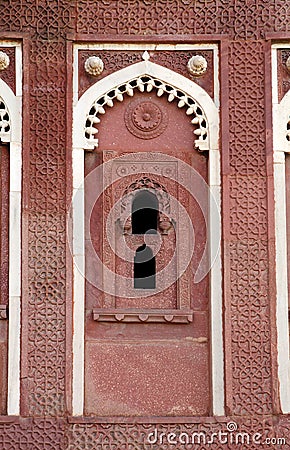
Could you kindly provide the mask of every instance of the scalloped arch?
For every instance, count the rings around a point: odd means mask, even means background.
[[[149,92],[155,88],[158,96],[167,95],[168,101],[177,101],[177,107],[185,109],[187,115],[192,116],[192,123],[198,127],[194,130],[195,138],[195,146],[202,150],[217,149],[219,119],[217,107],[205,90],[189,79],[171,70],[149,61],[144,61],[119,70],[97,82],[84,93],[77,103],[74,114],[74,148],[92,149],[98,145],[97,132],[97,125],[101,120],[101,116],[105,113],[107,108],[113,107],[115,101],[123,101],[125,95],[133,96],[136,89],[142,92]]]
[[[285,115],[285,126],[283,127],[283,131],[285,135],[285,137],[288,142],[288,147],[290,144],[290,91],[288,91],[282,100],[279,106],[280,106],[280,114]],[[289,148],[288,151],[289,153]]]
[[[21,142],[21,99],[15,95],[9,86],[0,78],[0,90],[1,94],[0,99],[0,139],[4,142],[10,142],[12,141],[17,142]]]
[[[5,142],[9,142],[10,140],[10,136],[11,124],[10,115],[6,104],[1,96],[0,97],[0,139]]]

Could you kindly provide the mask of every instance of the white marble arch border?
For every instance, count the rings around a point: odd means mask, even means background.
[[[10,175],[9,198],[9,309],[8,342],[8,388],[7,411],[8,415],[20,415],[20,336],[21,324],[20,320],[21,302],[21,197],[22,175],[22,48],[20,43],[15,42],[0,41],[0,47],[15,47],[16,63],[16,95],[2,79],[0,79],[0,96],[7,107],[9,113],[11,129],[7,140],[10,146]]]
[[[290,375],[289,342],[288,305],[287,259],[286,210],[286,191],[285,168],[285,154],[290,152],[290,142],[286,139],[287,131],[287,126],[290,116],[290,90],[279,103],[278,98],[277,54],[277,50],[283,48],[290,49],[290,44],[272,44],[272,94],[273,104],[272,108],[273,122],[273,147],[274,181],[275,219],[276,263],[276,315],[277,337],[278,374],[280,393],[280,402],[282,413],[290,413]]]
[[[77,416],[83,415],[84,397],[84,317],[85,285],[83,277],[85,263],[84,244],[84,191],[80,197],[80,188],[83,184],[84,174],[84,149],[91,149],[90,145],[86,139],[84,133],[86,117],[94,101],[98,98],[122,83],[128,82],[134,78],[145,75],[150,75],[181,90],[194,99],[200,104],[207,118],[209,133],[209,183],[212,196],[215,200],[220,210],[221,198],[220,158],[219,145],[219,120],[218,99],[219,93],[218,78],[215,74],[215,96],[216,104],[202,88],[192,81],[183,76],[149,61],[140,62],[118,71],[97,82],[86,91],[79,100],[77,88],[78,70],[77,45],[74,52],[73,135],[73,196],[78,190],[77,203],[73,201],[73,273],[74,277],[73,284],[73,371],[72,394],[72,415]],[[211,354],[213,403],[212,407],[214,415],[220,416],[224,415],[224,362],[223,339],[222,288],[222,272],[221,253],[220,248],[210,273],[211,295]],[[216,230],[218,226],[221,235],[221,215],[218,223],[213,223],[213,217],[210,218],[210,232],[211,252],[215,247]],[[146,46],[141,49],[147,50]]]

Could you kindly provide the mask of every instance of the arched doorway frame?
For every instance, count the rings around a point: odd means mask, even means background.
[[[1,141],[9,143],[10,149],[9,163],[10,169],[9,202],[9,313],[8,336],[8,380],[7,415],[20,415],[20,351],[21,309],[21,206],[22,184],[22,72],[22,52],[21,45],[12,43],[5,42],[5,46],[11,46],[15,47],[17,65],[16,78],[16,95],[11,89],[1,78],[0,81],[0,99],[5,104],[9,117],[10,128],[8,132],[1,135]]]
[[[73,362],[72,398],[72,413],[76,416],[83,415],[84,399],[84,353],[85,281],[83,275],[85,270],[84,233],[84,150],[92,150],[98,143],[87,140],[85,134],[87,117],[94,101],[121,85],[139,77],[145,76],[154,77],[164,83],[182,91],[197,102],[206,118],[208,132],[207,141],[202,150],[207,150],[209,154],[208,180],[211,193],[211,201],[215,201],[220,211],[221,193],[219,137],[219,112],[217,107],[205,90],[189,79],[171,70],[146,60],[117,71],[95,83],[83,94],[79,100],[75,98],[73,113],[73,199],[72,206],[73,216],[72,237],[73,259]],[[218,243],[219,249],[210,273],[211,333],[211,361],[212,409],[214,415],[224,415],[224,359],[223,336],[222,293],[222,271],[220,242]],[[219,215],[218,223],[211,215],[209,235],[211,257],[213,255],[217,237],[221,235],[221,216]],[[73,93],[77,96],[77,92]]]

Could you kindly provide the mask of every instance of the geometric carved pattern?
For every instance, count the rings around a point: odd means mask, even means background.
[[[209,448],[216,450],[223,450],[226,448],[236,450],[254,450],[267,447],[260,445],[265,439],[275,436],[273,425],[271,419],[257,420],[249,420],[241,421],[238,417],[224,419],[220,422],[215,422],[214,418],[204,423],[195,422],[191,423],[150,423],[146,424],[134,423],[110,424],[106,423],[84,424],[73,424],[69,430],[68,439],[68,450],[101,450],[105,449],[112,450],[118,449],[147,450],[156,449],[160,450],[179,449],[193,449],[206,450]],[[231,422],[237,424],[237,433],[247,433],[250,437],[250,442],[238,440],[238,444],[230,445],[231,433],[227,433],[227,423]],[[261,441],[259,445],[255,445],[251,439],[255,433],[260,433]],[[186,445],[184,442],[185,436],[193,437],[195,432],[195,444],[190,444]],[[204,443],[202,436],[206,437],[204,442],[208,442],[215,432],[216,437],[211,444]],[[175,445],[169,443],[168,440],[169,433],[173,433],[169,439],[177,440]],[[219,431],[223,432],[223,443],[219,442],[218,435]],[[148,442],[148,435],[152,442],[157,436],[157,442],[154,444]],[[225,435],[228,443],[225,446]],[[180,436],[182,444],[178,443]]]
[[[239,417],[224,418],[218,422],[211,418],[206,417],[204,423],[200,423],[199,420],[185,423],[148,423],[144,424],[136,423],[100,423],[72,424],[60,419],[33,419],[22,419],[0,424],[0,450],[102,450],[106,449],[111,450],[128,449],[137,450],[141,449],[150,450],[156,447],[160,450],[165,450],[176,448],[193,448],[192,445],[168,445],[168,439],[176,439],[168,433],[174,433],[178,438],[183,433],[190,437],[195,433],[200,433],[201,443],[197,444],[199,436],[195,435],[196,442],[195,447],[201,450],[206,450],[210,447],[215,450],[222,450],[226,448],[238,450],[256,450],[263,448],[289,450],[289,423],[286,418],[277,417],[275,421],[270,418],[253,418],[243,419]],[[260,441],[264,443],[266,439],[284,438],[287,444],[266,445],[247,443],[247,440],[242,441],[240,436],[237,444],[230,445],[230,437],[232,433],[222,435],[223,440],[228,439],[228,445],[218,443],[217,436],[212,433],[227,432],[227,425],[230,421],[237,424],[237,433],[247,433],[251,438],[256,432],[261,435]],[[151,440],[155,437],[155,429],[158,429],[158,445],[148,444],[148,437],[151,432]],[[214,442],[209,445],[203,445],[202,434],[208,439],[214,435]],[[163,439],[161,433],[164,433]]]
[[[230,260],[231,323],[232,355],[232,383],[233,395],[232,400],[233,414],[268,414],[271,410],[271,369],[268,274],[267,217],[266,177],[264,119],[264,51],[263,42],[239,41],[230,45],[229,70],[230,159],[231,174],[237,174],[230,177],[230,211],[231,223],[229,239],[234,240],[229,244]],[[256,89],[252,88],[254,79]]]
[[[43,419],[39,420],[23,419],[19,419],[21,420],[10,423],[0,423],[0,446],[1,450],[67,450],[67,441],[65,423],[63,420],[53,420]]]
[[[254,177],[232,176],[230,179],[230,201],[231,215],[230,219],[231,227],[231,235],[237,239],[245,239],[254,238],[258,239],[267,236],[267,196],[266,185],[263,178]]]
[[[66,239],[65,232],[66,217],[65,212],[65,193],[61,187],[65,185],[65,136],[61,130],[65,130],[65,120],[63,113],[66,106],[64,88],[66,77],[63,67],[65,60],[65,44],[59,42],[41,43],[34,43],[30,56],[32,83],[30,99],[30,112],[31,116],[29,184],[30,198],[28,263],[29,288],[28,311],[28,381],[30,388],[27,398],[28,403],[25,407],[29,413],[38,416],[55,416],[63,413],[65,408],[65,297],[66,287],[65,283],[66,273],[65,246]],[[43,117],[46,126],[42,127],[39,122],[38,117]],[[43,58],[43,51],[46,55],[46,59]]]
[[[251,437],[256,433],[260,433],[262,443],[267,439],[284,438],[287,444],[278,445],[254,445],[253,442],[241,441],[241,435],[237,444],[229,445],[231,433],[221,435],[223,439],[228,439],[228,445],[218,443],[217,434],[212,445],[204,445],[201,437],[200,443],[194,445],[200,450],[206,450],[210,447],[215,450],[222,450],[226,448],[238,450],[257,450],[261,448],[266,448],[286,450],[290,449],[288,440],[290,427],[287,418],[279,417],[274,421],[270,417],[261,419],[257,418],[243,419],[239,417],[228,417],[218,422],[211,418],[205,418],[205,423],[199,423],[198,419],[194,421],[185,423],[148,423],[144,424],[136,423],[101,423],[71,424],[59,419],[42,420],[21,419],[7,423],[0,423],[0,450],[101,450],[138,449],[150,450],[156,447],[160,450],[167,450],[171,448],[194,448],[190,446],[177,446],[168,444],[168,440],[169,433],[175,433],[178,438],[183,432],[190,437],[195,433],[200,433],[208,439],[215,433],[221,432],[226,433],[228,423],[233,422],[237,423],[237,433],[247,433]],[[154,436],[156,428],[159,436],[158,446],[148,443],[148,437],[151,432],[151,440]],[[169,439],[176,439],[172,435]],[[194,439],[199,439],[197,434]],[[165,433],[162,438],[161,433]]]
[[[29,297],[23,299],[27,317],[27,328],[24,333],[28,340],[23,347],[27,352],[27,356],[23,355],[24,360],[28,358],[26,392],[23,401],[23,408],[26,414],[37,416],[55,416],[63,415],[66,409],[65,402],[65,346],[66,252],[66,211],[64,186],[66,181],[65,175],[66,167],[65,117],[66,99],[65,89],[66,83],[66,51],[64,35],[73,30],[74,2],[52,0],[49,4],[43,1],[28,7],[25,3],[20,20],[22,25],[26,24],[32,32],[33,38],[29,57],[30,63],[29,71],[31,80],[29,104],[30,120],[30,132],[26,137],[29,148],[29,210],[28,261]],[[16,24],[20,13],[9,2],[10,14],[15,13]],[[39,121],[42,116],[45,123],[44,128]],[[53,435],[46,440],[53,442]],[[40,448],[45,446],[44,442]]]
[[[135,35],[142,34],[150,35],[203,34],[211,34],[226,33],[234,39],[248,39],[255,40],[264,38],[266,32],[273,31],[284,32],[290,29],[286,19],[289,14],[290,7],[288,3],[283,0],[274,0],[270,1],[256,0],[248,3],[237,0],[200,0],[193,2],[186,0],[171,0],[145,1],[138,4],[125,0],[113,0],[109,2],[105,0],[93,1],[95,0],[80,0],[77,4],[77,12],[78,16],[77,27],[78,32],[92,35],[97,34]]]
[[[100,0],[96,2],[92,0],[79,0],[75,8],[75,2],[55,0],[50,2],[48,8],[45,0],[40,1],[37,7],[32,3],[26,4],[11,0],[5,0],[1,6],[1,22],[3,30],[19,32],[23,31],[27,28],[32,32],[32,36],[38,35],[45,40],[63,37],[68,30],[73,32],[75,28],[74,20],[77,16],[76,31],[82,33],[90,35],[99,34],[131,35],[154,34],[164,35],[173,34],[212,34],[225,33],[237,39],[258,39],[263,38],[266,32],[289,32],[289,24],[285,18],[289,15],[289,4],[283,0],[275,0],[268,2],[261,0],[255,0],[249,4],[238,0],[200,0],[193,2],[186,0],[163,0],[153,1],[147,0],[138,4],[125,0]]]
[[[33,314],[30,318],[28,327],[29,333],[29,374],[35,384],[30,395],[30,406],[32,414],[37,416],[46,415],[54,416],[62,412],[64,407],[65,361],[65,304],[63,298],[65,290],[65,262],[63,258],[65,223],[65,217],[55,217],[51,214],[31,214],[29,228],[30,234],[29,259],[30,292],[29,309]]]
[[[268,414],[271,410],[271,347],[269,320],[267,254],[267,241],[258,241],[254,240],[233,242],[230,244],[231,288],[231,309],[232,345],[233,407],[234,413],[239,415],[252,414]]]
[[[120,1],[118,0],[109,1],[103,0],[96,2],[93,0],[79,0],[77,8],[78,18],[77,31],[81,33],[91,34],[131,34],[136,35],[144,33],[148,35],[155,34],[194,34],[199,30],[207,34],[217,33],[217,1],[201,0],[194,2],[175,0],[163,0],[138,2],[138,4],[125,0]]]
[[[229,68],[229,97],[230,119],[230,163],[232,170],[244,175],[250,175],[265,174],[265,168],[264,117],[264,46],[262,42],[241,41],[233,42],[230,47]]]
[[[24,93],[24,103],[28,104],[30,129],[24,129],[24,154],[25,168],[30,172],[24,171],[24,196],[30,195],[27,205],[29,228],[24,240],[28,248],[28,264],[23,265],[24,279],[27,272],[29,292],[23,289],[22,308],[23,325],[22,330],[22,361],[25,361],[25,375],[22,382],[22,409],[26,414],[36,416],[52,416],[64,414],[65,408],[65,317],[66,281],[66,239],[65,232],[66,214],[66,195],[64,191],[66,167],[65,119],[66,97],[65,91],[66,81],[66,53],[65,34],[74,30],[75,2],[53,0],[48,3],[41,0],[37,3],[5,1],[1,3],[0,31],[29,31],[31,38],[30,42],[29,63],[30,85]],[[52,442],[52,448],[62,448],[52,433],[47,436],[39,431],[44,436],[35,443],[36,437],[31,438],[29,448],[45,449],[51,446],[47,442]],[[21,449],[27,444],[22,443],[14,448]],[[39,120],[41,116],[44,121],[42,125]]]

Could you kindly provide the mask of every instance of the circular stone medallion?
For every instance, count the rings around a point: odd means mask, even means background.
[[[138,102],[131,103],[125,112],[125,116],[124,118],[126,126],[130,133],[139,138],[144,139],[151,139],[157,137],[163,133],[166,128],[168,124],[168,114],[157,105],[151,101],[136,101]]]

